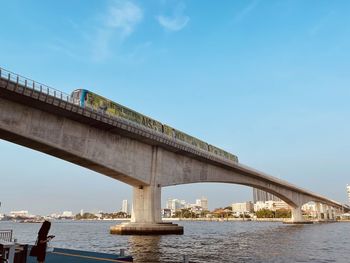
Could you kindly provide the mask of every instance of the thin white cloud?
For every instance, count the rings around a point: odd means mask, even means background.
[[[156,18],[158,22],[161,26],[167,30],[174,31],[178,31],[183,29],[188,23],[190,19],[188,16],[184,15],[185,5],[183,4],[178,4],[176,7],[172,16],[166,16],[162,15],[156,16]]]
[[[123,1],[117,0],[119,1],[114,1],[114,4],[110,6],[109,11],[108,9],[108,14],[105,20],[105,25],[110,28],[120,30],[121,34],[125,37],[129,35],[133,32],[136,25],[141,21],[143,17],[143,13],[140,7],[133,3],[129,1]]]
[[[112,2],[103,18],[103,24],[97,28],[96,33],[96,38],[94,41],[93,58],[98,61],[104,60],[106,58],[110,56],[111,52],[110,50],[111,42],[114,41],[115,46],[121,43],[134,32],[136,26],[142,21],[143,17],[143,13],[142,9],[131,1],[123,0],[117,0]]]
[[[189,17],[185,16],[178,17],[174,17],[158,16],[157,19],[160,25],[164,27],[165,29],[173,31],[178,31],[182,29],[186,26],[189,21]]]

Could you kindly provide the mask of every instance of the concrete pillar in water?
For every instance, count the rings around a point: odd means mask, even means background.
[[[316,214],[316,218],[317,220],[321,220],[322,219],[321,214],[321,210],[320,203],[318,202],[315,203]]]
[[[110,227],[110,234],[133,235],[151,235],[174,234],[183,234],[183,227],[176,224],[168,223],[163,223],[161,217],[161,186],[158,182],[159,175],[157,167],[161,159],[161,153],[157,147],[154,147],[152,153],[151,176],[150,181],[150,185],[146,185],[135,187],[133,187],[133,204],[131,222],[129,223],[124,223]]]
[[[302,214],[301,205],[300,205],[296,207],[292,207],[292,216],[290,221],[286,221],[283,223],[290,224],[311,224],[314,222],[310,221],[306,221],[303,216]]]
[[[292,216],[291,221],[294,222],[303,222],[304,220],[303,215],[302,217],[302,213],[301,206],[299,206],[295,208],[292,208]]]
[[[160,186],[150,185],[152,186],[142,186],[133,188],[133,200],[131,216],[131,223],[161,223],[161,214],[160,216],[161,210],[160,206],[161,200],[161,190]]]
[[[334,220],[333,209],[333,207],[329,206],[328,209],[329,218],[330,220]]]
[[[117,225],[111,227],[110,232],[111,234],[132,235],[153,235],[176,234],[183,234],[183,227],[176,224],[170,223],[163,223],[161,219],[161,187],[158,185],[152,185],[150,186],[134,187],[133,192],[133,204],[131,222],[129,223],[124,223]]]
[[[151,186],[142,186],[133,188],[133,202],[131,220],[132,223],[161,223],[161,186]]]
[[[324,205],[325,209],[324,210],[324,214],[325,220],[329,220],[330,219],[329,214],[329,206],[328,205]]]

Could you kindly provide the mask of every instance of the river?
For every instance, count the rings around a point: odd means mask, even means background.
[[[109,234],[109,227],[117,222],[114,221],[53,221],[50,233],[56,236],[52,242],[53,246],[58,247],[112,253],[119,253],[119,248],[126,248],[128,253],[134,257],[134,262],[181,262],[183,255],[189,255],[190,261],[199,263],[214,262],[328,262],[350,262],[350,223],[333,223],[306,225],[285,225],[279,222],[191,222],[185,221],[176,222],[185,227],[185,235],[153,236],[122,236]],[[20,223],[0,221],[0,229],[13,229],[15,238],[20,242],[27,243],[34,243],[40,224],[30,223]]]

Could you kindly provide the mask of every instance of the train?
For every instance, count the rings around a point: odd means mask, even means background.
[[[189,135],[170,126],[162,123],[149,117],[137,112],[122,105],[105,98],[88,90],[84,89],[76,89],[71,93],[70,98],[73,103],[83,108],[93,109],[102,113],[107,113],[110,115],[120,117],[144,126],[153,130],[157,132],[162,133],[171,138],[179,140],[203,150],[209,152],[233,162],[238,162],[238,157],[230,153],[219,148],[209,144],[199,139]]]

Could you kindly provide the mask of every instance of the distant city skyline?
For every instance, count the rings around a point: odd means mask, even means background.
[[[238,1],[202,2],[126,0],[114,1],[57,1],[53,2],[12,0],[1,3],[2,39],[0,43],[0,66],[58,89],[68,94],[77,88],[85,88],[237,155],[241,163],[336,201],[347,203],[348,199],[344,186],[349,182],[350,124],[347,120],[350,114],[349,35],[350,22],[348,12],[350,2],[326,1]],[[132,188],[128,185],[84,168],[26,148],[0,140],[1,179],[0,198],[1,204],[0,213],[25,209],[38,214],[48,214],[57,211],[117,211],[123,199],[132,200]],[[173,186],[162,189],[162,208],[169,197],[190,200],[205,196],[210,200],[209,209],[252,200],[252,188],[240,185],[205,183]]]

